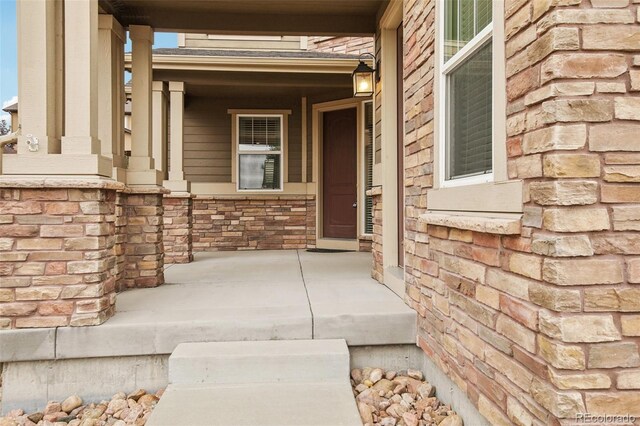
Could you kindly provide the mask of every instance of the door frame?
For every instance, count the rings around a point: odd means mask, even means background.
[[[398,54],[397,49],[397,30],[403,19],[403,2],[399,0],[391,0],[380,21],[380,50],[383,87],[380,92],[381,152],[380,182],[383,189],[382,218],[382,248],[383,278],[384,284],[401,297],[405,295],[404,267],[398,266],[399,239],[398,234],[400,227],[405,230],[405,223],[398,224],[398,188],[398,131],[397,102],[398,98],[397,75],[398,68],[397,63]],[[384,200],[394,200],[389,202]]]
[[[312,171],[313,181],[317,183],[316,206],[316,248],[359,251],[359,237],[362,233],[364,225],[362,218],[364,217],[363,209],[364,205],[364,185],[362,169],[364,165],[362,160],[364,137],[362,129],[364,125],[363,118],[363,106],[361,100],[351,98],[314,104],[312,108]],[[355,239],[325,238],[323,234],[323,152],[323,112],[356,108],[357,132],[357,151],[356,155],[357,179],[356,189],[357,197],[357,233]]]

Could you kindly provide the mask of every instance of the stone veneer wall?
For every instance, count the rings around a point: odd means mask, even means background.
[[[308,39],[308,45],[307,49],[310,51],[315,51],[358,55],[364,53],[373,53],[373,37],[337,37],[315,36],[310,36]]]
[[[163,240],[165,256],[164,262],[167,264],[176,263],[190,263],[193,259],[193,243],[192,239],[193,217],[193,202],[191,194],[183,196],[170,194],[165,196],[163,201],[164,211],[164,227]]]
[[[375,187],[367,193],[372,196],[373,206],[373,226],[372,243],[371,248],[373,265],[371,277],[382,283],[384,282],[384,271],[382,253],[382,192],[381,187]]]
[[[640,260],[640,186],[640,33],[638,0],[506,0],[508,177],[525,181],[524,217],[519,235],[503,235],[420,223],[419,216],[426,212],[426,193],[432,185],[433,156],[434,0],[404,0],[406,151],[407,254],[406,259],[407,302],[419,313],[419,346],[465,393],[492,424],[542,425],[564,423],[579,413],[604,414],[628,414],[640,416]]]
[[[193,202],[193,251],[247,250],[254,249],[301,249],[315,247],[316,207],[314,196],[292,196],[267,195],[263,196],[197,196]]]
[[[114,249],[115,237],[116,190],[120,188],[117,183],[99,185],[95,187],[64,188],[62,182],[53,182],[52,187],[32,188],[34,182],[23,182],[12,187],[5,185],[0,191],[0,328],[22,328],[93,325],[102,323],[114,313],[116,280],[112,270],[117,263]]]

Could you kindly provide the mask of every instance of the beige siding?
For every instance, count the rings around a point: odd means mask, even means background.
[[[266,109],[291,110],[288,126],[288,149],[289,182],[301,182],[301,98],[291,97],[257,99],[249,101],[245,99],[224,99],[208,97],[189,97],[185,107],[184,138],[184,156],[185,178],[194,182],[231,182],[231,167],[232,163],[231,152],[232,142],[231,137],[231,115],[227,113],[229,109]]]
[[[301,50],[301,37],[297,36],[233,36],[221,36],[202,34],[192,34],[188,33],[184,35],[184,46],[179,47],[194,48],[217,49],[225,50],[229,49],[236,50]]]

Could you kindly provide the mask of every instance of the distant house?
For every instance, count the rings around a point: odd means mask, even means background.
[[[11,122],[11,131],[14,132],[17,130],[19,124],[18,117],[18,101],[8,105],[1,110],[10,114]],[[7,144],[3,146],[3,154],[9,154],[16,153],[16,149],[15,144]]]

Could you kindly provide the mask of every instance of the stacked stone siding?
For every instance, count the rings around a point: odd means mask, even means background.
[[[640,94],[640,27],[638,23],[639,1],[561,0],[506,0],[505,9],[507,96],[508,178],[524,180],[524,210],[520,231],[513,235],[479,232],[461,225],[444,227],[420,222],[420,215],[427,212],[426,193],[432,185],[435,15],[435,0],[404,0],[405,138],[407,237],[406,261],[407,301],[419,314],[419,346],[465,393],[492,424],[542,425],[563,423],[580,413],[640,415],[640,339],[640,262],[640,206]]]
[[[373,53],[373,37],[337,37],[315,36],[308,37],[308,50],[334,53],[351,54],[358,55],[364,53]]]
[[[114,249],[116,189],[107,187],[87,188],[42,187],[33,189],[23,182],[21,186],[0,188],[0,328],[20,328],[95,325],[103,322],[114,313],[116,281],[112,271],[117,262]]]
[[[382,283],[384,282],[383,273],[384,273],[382,253],[382,192],[381,187],[376,187],[369,191],[373,199],[373,228],[371,249],[373,265],[372,272],[372,277]]]
[[[184,196],[178,196],[171,194],[165,196],[163,201],[164,211],[164,229],[163,238],[165,257],[164,261],[166,264],[177,263],[190,263],[193,259],[192,231],[193,221],[193,205],[192,196],[188,194]]]
[[[136,288],[155,287],[164,283],[163,212],[163,192],[153,188],[150,192],[135,190],[129,190],[124,200],[124,213],[127,219],[125,253],[125,270],[121,288]]]
[[[193,214],[193,251],[247,250],[254,249],[302,249],[315,246],[315,196],[270,196],[199,196],[194,199]]]

